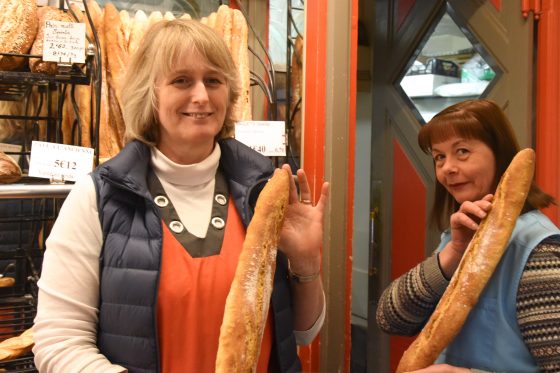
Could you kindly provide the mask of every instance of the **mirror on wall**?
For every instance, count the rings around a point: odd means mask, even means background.
[[[497,78],[499,71],[481,45],[468,33],[468,29],[463,25],[458,25],[447,11],[442,17],[432,33],[428,35],[418,55],[414,56],[399,84],[407,98],[412,104],[421,123],[426,123],[436,114],[446,107],[461,101],[484,96],[492,81]]]

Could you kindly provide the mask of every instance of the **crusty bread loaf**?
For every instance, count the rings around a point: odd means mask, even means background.
[[[221,36],[229,50],[231,51],[232,25],[232,18],[233,14],[231,9],[226,5],[219,5],[217,12],[216,21],[214,26],[214,30]]]
[[[163,16],[161,12],[159,11],[154,11],[149,15],[148,20],[148,27],[152,26],[153,24],[162,20],[163,20]]]
[[[209,14],[207,18],[207,25],[212,28],[215,29],[216,21],[217,17],[217,13],[215,12],[213,12]]]
[[[127,23],[127,17],[123,20],[122,15],[112,3],[107,3],[104,9],[104,29],[106,45],[106,56],[107,60],[106,69],[106,74],[109,92],[109,124],[115,127],[119,147],[124,147],[124,140],[125,126],[122,112],[124,105],[121,98],[122,86],[122,80],[126,71],[129,59],[127,34],[129,34]]]
[[[169,21],[171,21],[175,19],[175,17],[172,12],[168,11],[166,11],[163,15],[163,19]]]
[[[92,107],[91,102],[92,99],[91,94],[92,87],[84,85],[76,85],[74,88],[74,95],[78,112],[77,117],[72,102],[72,90],[69,86],[67,90],[67,96],[65,100],[63,110],[62,125],[63,143],[68,144],[75,144],[86,147],[92,147],[91,134],[91,123],[92,119],[91,112]],[[76,17],[76,21],[82,23],[86,22],[86,34],[90,40],[94,40],[91,28],[84,14],[76,3],[71,3],[70,8]],[[78,130],[73,128],[75,125],[79,126],[81,136],[79,143],[77,138],[78,134]],[[72,138],[72,132],[76,134]],[[78,116],[80,121],[77,122]]]
[[[5,184],[10,183],[14,183],[20,180],[22,176],[22,172],[19,166],[11,157],[4,153],[0,151],[0,182]]]
[[[100,162],[107,160],[118,153],[120,149],[117,133],[115,127],[110,124],[109,117],[109,102],[108,87],[106,75],[107,58],[106,53],[106,37],[103,29],[104,21],[104,15],[103,11],[95,0],[88,0],[87,4],[93,21],[94,27],[97,32],[101,46],[102,70],[102,82],[99,121],[99,152]]]
[[[129,55],[131,55],[137,50],[140,43],[146,31],[148,24],[148,18],[146,14],[142,10],[138,10],[132,20],[128,48]]]
[[[31,48],[37,34],[38,24],[37,9],[36,0],[2,0],[0,3],[0,52],[5,53],[27,54]],[[0,70],[15,70],[24,66],[26,62],[25,58],[0,55]]]
[[[294,145],[295,149],[301,149],[302,118],[301,102],[298,108],[298,103],[302,97],[303,79],[303,38],[299,36],[295,39],[295,44],[291,60],[291,113],[287,114],[292,118],[291,124],[292,126],[291,130],[293,134]]]
[[[0,288],[3,287],[9,287],[14,286],[16,282],[14,278],[12,277],[0,277]]]
[[[241,91],[240,96],[234,108],[234,117],[239,121],[251,120],[252,116],[250,90],[250,76],[249,61],[248,38],[248,26],[246,20],[241,11],[234,9],[232,11],[232,42],[231,51],[232,57],[237,67],[239,74]]]
[[[55,7],[45,6],[38,9],[38,23],[39,21],[38,31],[31,50],[31,54],[38,55],[43,55],[43,47],[45,22],[49,20],[65,22],[74,22],[74,19],[67,13]],[[32,72],[43,73],[54,75],[58,72],[57,64],[54,62],[45,62],[40,58],[29,58],[29,67]]]
[[[30,328],[18,336],[10,338],[0,342],[0,361],[11,360],[21,356],[30,351],[34,345],[32,329]]]
[[[248,227],[245,239],[234,278],[226,302],[224,316],[220,331],[219,344],[216,363],[216,372],[229,373],[255,371],[258,362],[263,334],[268,313],[274,275],[278,240],[283,222],[285,209],[288,203],[290,176],[288,172],[282,169],[277,171],[268,182],[257,200],[254,215]]]
[[[503,175],[495,193],[492,208],[486,218],[481,221],[479,228],[469,244],[457,269],[431,317],[421,332],[403,355],[397,369],[397,373],[408,372],[424,368],[434,363],[435,359],[460,331],[470,311],[476,304],[481,293],[492,275],[504,252],[518,217],[524,205],[533,177],[534,171],[535,155],[533,149],[524,149],[516,155]]]

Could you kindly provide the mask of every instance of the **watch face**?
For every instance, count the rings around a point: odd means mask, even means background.
[[[219,0],[98,0],[98,5],[103,6],[109,2],[113,3],[119,10],[125,10],[134,11],[141,10],[147,13],[157,11],[164,13],[169,11],[177,17],[179,17],[186,13],[190,14],[192,18],[196,19],[201,17],[206,16],[217,9],[221,3]],[[79,0],[80,4],[83,0]]]

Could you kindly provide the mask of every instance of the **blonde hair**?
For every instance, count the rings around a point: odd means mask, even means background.
[[[159,132],[158,128],[157,99],[155,91],[155,83],[157,78],[168,74],[173,71],[176,61],[184,55],[195,52],[207,60],[210,65],[224,75],[227,83],[229,94],[229,103],[224,124],[218,138],[226,137],[233,133],[234,119],[232,115],[232,109],[240,94],[240,86],[238,73],[232,58],[224,41],[218,36],[214,30],[195,20],[178,19],[169,21],[165,20],[156,23],[147,30],[139,47],[132,57],[122,84],[123,114],[126,127],[125,142],[137,139],[149,145],[155,145],[158,141]]]

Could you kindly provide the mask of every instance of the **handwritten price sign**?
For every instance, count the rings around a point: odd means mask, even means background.
[[[81,23],[75,23],[47,20],[45,23],[43,45],[43,61],[71,63],[85,63],[85,24]]]

